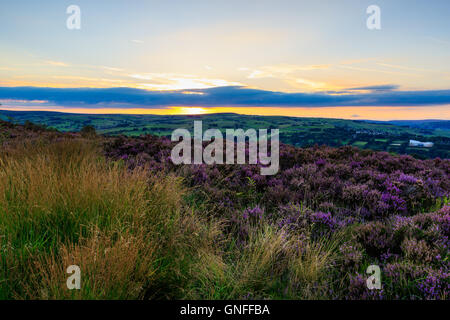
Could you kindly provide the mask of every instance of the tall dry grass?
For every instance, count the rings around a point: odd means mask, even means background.
[[[196,258],[196,250],[211,239],[203,235],[209,232],[199,218],[183,208],[182,202],[183,192],[180,181],[174,177],[149,177],[144,169],[129,170],[120,162],[108,163],[100,155],[97,145],[90,140],[64,140],[57,143],[36,145],[25,143],[9,150],[0,156],[0,239],[1,245],[0,298],[77,298],[81,299],[104,298],[141,298],[161,295],[168,297],[179,296],[182,291],[182,279],[187,280],[186,271],[191,260]],[[70,291],[65,287],[66,269],[71,264],[79,265],[82,272],[82,290]],[[159,286],[167,286],[162,293],[155,289]]]
[[[227,249],[220,251],[207,250],[201,251],[192,275],[191,289],[185,297],[192,299],[264,299],[268,298],[277,299],[326,299],[328,294],[327,290],[333,266],[337,258],[338,247],[342,242],[342,235],[337,233],[335,237],[315,241],[308,239],[300,240],[285,230],[277,228],[267,223],[261,223],[250,228],[248,241],[242,246],[225,246],[234,242],[231,237],[221,245]]]
[[[38,256],[31,266],[33,270],[28,280],[23,285],[25,297],[44,299],[135,299],[142,298],[148,285],[154,278],[156,271],[154,263],[156,258],[156,245],[152,239],[148,239],[143,235],[135,235],[128,233],[116,237],[97,232],[90,237],[71,244],[61,245],[58,254],[52,253],[48,255]],[[81,290],[68,290],[66,283],[67,278],[66,267],[77,264],[81,270]]]

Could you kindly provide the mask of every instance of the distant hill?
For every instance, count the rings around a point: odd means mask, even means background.
[[[397,121],[392,121],[388,122],[396,125],[405,126],[416,128],[431,129],[435,129],[450,130],[450,121],[446,120],[401,120]]]
[[[41,111],[12,111],[0,110],[0,119],[21,123],[27,121],[48,126],[63,132],[79,131],[86,125],[94,126],[98,133],[108,135],[115,135],[138,136],[144,134],[151,134],[159,136],[170,136],[174,129],[180,128],[193,129],[194,120],[203,120],[203,131],[211,128],[224,129],[231,128],[280,129],[280,139],[284,143],[302,147],[314,145],[326,145],[337,147],[344,145],[352,145],[360,148],[386,151],[403,154],[411,154],[419,158],[450,158],[450,121],[438,120],[408,121],[392,121],[388,122],[376,121],[290,117],[280,116],[268,116],[242,115],[231,113],[208,114],[202,115],[138,115],[116,114],[77,114]],[[430,141],[434,143],[434,148],[425,148],[409,147],[410,139],[422,141]]]

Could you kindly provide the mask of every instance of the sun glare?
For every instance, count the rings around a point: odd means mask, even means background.
[[[209,112],[207,109],[200,107],[175,107],[174,109],[173,107],[174,113],[175,114],[196,115],[208,113]]]

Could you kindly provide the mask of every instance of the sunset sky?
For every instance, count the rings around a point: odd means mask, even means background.
[[[234,112],[246,114],[330,117],[353,119],[450,119],[450,1],[382,0],[259,1],[211,0],[153,1],[91,0],[49,1],[0,1],[0,109],[19,110],[53,110],[66,112],[111,113],[196,114],[214,112]],[[370,30],[366,27],[367,7],[374,4],[381,8],[381,30]],[[81,30],[68,30],[66,8],[77,4],[81,10]]]

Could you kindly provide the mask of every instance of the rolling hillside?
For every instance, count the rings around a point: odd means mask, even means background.
[[[230,128],[240,128],[244,129],[255,128],[280,128],[280,138],[283,143],[301,147],[311,146],[316,144],[337,147],[345,145],[351,145],[366,149],[385,151],[401,154],[410,154],[418,158],[450,158],[450,136],[449,121],[431,122],[427,121],[383,122],[356,120],[287,117],[281,116],[254,116],[229,113],[198,115],[172,115],[168,116],[154,115],[137,115],[115,114],[106,115],[86,114],[76,114],[40,111],[33,112],[25,111],[0,111],[0,119],[7,120],[23,124],[27,121],[48,126],[63,132],[74,131],[79,131],[83,126],[90,125],[96,128],[97,132],[106,135],[115,135],[138,136],[144,134],[151,134],[159,136],[170,136],[173,130],[180,128],[186,128],[192,130],[194,120],[203,120],[203,130],[211,128],[225,129]],[[430,141],[434,143],[434,148],[409,147],[410,139],[422,141]]]

